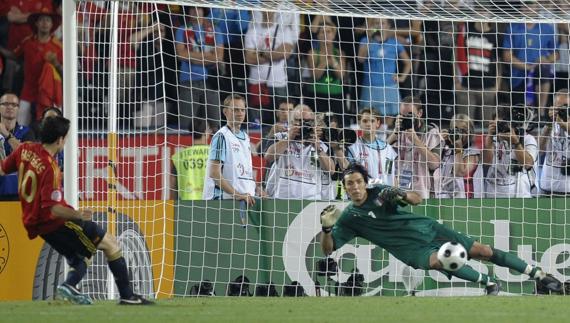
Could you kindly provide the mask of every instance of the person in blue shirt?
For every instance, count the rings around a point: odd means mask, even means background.
[[[411,63],[409,55],[403,46],[397,39],[390,21],[386,19],[378,19],[374,18],[369,20],[367,35],[360,40],[360,47],[358,53],[358,61],[363,64],[364,75],[362,82],[363,86],[360,93],[359,108],[374,108],[385,118],[385,122],[390,128],[394,121],[394,117],[398,114],[400,101],[399,84],[404,81],[411,70]],[[403,63],[402,71],[398,69],[398,61],[400,58]]]
[[[35,140],[35,134],[32,128],[17,123],[17,119],[20,101],[17,95],[12,93],[6,93],[0,97],[0,141],[3,145],[0,149],[3,149],[5,157],[9,156],[22,142]],[[0,177],[0,199],[7,199],[9,200],[18,198],[18,187],[17,174],[11,174],[6,176]]]
[[[510,83],[511,105],[524,104],[528,106],[545,107],[550,90],[552,77],[552,65],[557,59],[557,40],[553,24],[528,22],[529,23],[511,23],[506,26],[504,41],[503,45],[504,49],[503,56],[504,61],[511,64],[510,71]],[[524,15],[529,16],[535,15],[539,8],[537,1],[525,1]],[[540,93],[537,99],[535,93]]]
[[[197,117],[205,118],[213,132],[219,130],[220,110],[220,99],[217,89],[212,85],[217,83],[218,63],[223,62],[224,56],[224,35],[206,16],[205,8],[191,6],[183,8],[185,22],[176,32],[175,36],[177,57],[180,63],[179,90],[179,104],[177,112],[180,116],[179,125],[180,129],[187,129],[192,119]]]
[[[214,25],[220,32],[223,36],[224,40],[225,54],[224,53],[225,61],[221,72],[224,76],[219,79],[219,88],[223,91],[231,91],[232,88],[242,88],[245,86],[246,74],[246,66],[244,63],[244,46],[243,38],[248,29],[251,18],[250,11],[244,10],[216,8],[211,8],[209,16]],[[236,1],[237,4],[243,1]]]

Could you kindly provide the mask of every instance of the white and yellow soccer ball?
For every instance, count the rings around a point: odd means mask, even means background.
[[[468,259],[468,254],[465,248],[460,244],[456,242],[447,242],[441,246],[437,253],[437,257],[443,266],[443,269],[447,271],[456,271],[465,265]]]

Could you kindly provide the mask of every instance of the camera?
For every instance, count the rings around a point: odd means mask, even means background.
[[[527,109],[523,106],[516,106],[509,109],[505,109],[501,114],[501,120],[497,121],[496,133],[510,133],[513,128],[520,139],[520,142],[524,142],[525,127],[524,125],[527,121]]]
[[[417,129],[417,122],[416,118],[413,113],[412,111],[404,116],[401,116],[401,120],[400,127],[401,130],[416,129]]]
[[[301,125],[301,132],[298,138],[296,139],[301,139],[306,140],[311,138],[311,137],[315,132],[315,125],[314,121],[303,121]]]
[[[507,121],[498,121],[497,123],[496,132],[499,133],[508,133],[511,131],[509,122]]]
[[[559,106],[557,113],[564,122],[567,122],[568,120],[569,113],[569,109],[568,105],[564,105],[560,107]]]
[[[561,175],[566,176],[570,176],[570,160],[563,156],[562,159],[563,164],[560,169],[561,173]]]
[[[356,143],[357,135],[355,131],[351,129],[338,129],[342,127],[342,123],[338,121],[337,116],[331,113],[325,113],[324,116],[324,121],[326,126],[324,130],[323,142],[324,141],[328,143],[351,144]]]
[[[364,283],[364,275],[360,273],[356,267],[345,283],[342,283],[338,292],[338,296],[360,296],[365,292]]]
[[[448,134],[449,134],[446,144],[451,147],[455,145],[456,142],[463,139],[463,137],[461,136],[465,135],[465,130],[460,128],[453,128],[448,130]]]
[[[318,276],[332,276],[337,274],[338,270],[338,265],[334,259],[329,257],[326,257],[328,258],[318,260],[316,263],[316,271]]]
[[[333,143],[352,144],[356,142],[357,136],[356,132],[351,129],[342,129],[328,128],[325,132],[325,141],[328,142]]]
[[[518,161],[513,159],[511,162],[509,169],[509,174],[511,175],[515,175],[518,173],[523,171],[523,167]]]

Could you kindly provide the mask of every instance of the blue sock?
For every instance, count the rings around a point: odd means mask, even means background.
[[[69,271],[65,281],[65,283],[74,287],[78,284],[85,275],[87,270],[87,263],[82,259],[77,258],[69,262],[70,267],[70,271]]]

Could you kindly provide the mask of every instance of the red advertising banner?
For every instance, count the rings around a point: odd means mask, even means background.
[[[187,135],[144,134],[135,136],[119,136],[117,148],[117,161],[115,161],[118,199],[131,200],[135,199],[148,200],[156,200],[169,199],[171,195],[171,188],[176,179],[174,173],[171,157],[178,149],[184,149],[192,144],[192,138]],[[105,137],[84,137],[79,139],[79,182],[80,200],[92,200],[101,201],[107,199],[107,192],[108,152],[107,141]],[[253,156],[254,172],[257,180],[261,182],[263,161],[261,157]],[[259,137],[251,136],[252,142],[257,142]]]

